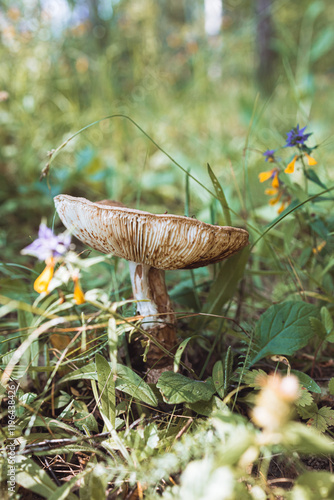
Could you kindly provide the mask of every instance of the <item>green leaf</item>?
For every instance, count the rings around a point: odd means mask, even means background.
[[[225,303],[233,297],[238,283],[242,277],[247,263],[250,251],[249,247],[245,247],[239,252],[220,264],[220,268],[215,280],[211,286],[209,295],[206,302],[207,306],[204,308],[204,312],[211,314],[219,314]]]
[[[222,361],[217,361],[214,366],[212,372],[212,376],[216,391],[217,391],[218,395],[222,398],[224,397],[224,367]]]
[[[253,370],[247,371],[244,375],[244,383],[256,389],[260,389],[262,387],[261,382],[262,381],[266,381],[267,377],[268,379],[268,374],[264,371],[261,369],[257,369],[259,370]]]
[[[284,427],[284,431],[282,434],[282,444],[287,448],[294,452],[316,455],[325,454],[334,455],[334,448],[332,440],[323,435],[313,428],[297,422],[291,422]]]
[[[158,402],[156,397],[149,385],[127,366],[119,364],[117,364],[117,370],[116,389],[128,394],[136,399],[152,406],[157,406]],[[94,361],[83,367],[63,377],[60,382],[68,382],[74,380],[97,380],[96,366]]]
[[[299,476],[296,480],[294,488],[291,491],[291,496],[289,496],[289,500],[320,500],[322,499],[327,500],[334,497],[334,477],[332,473],[327,471],[309,471]]]
[[[325,306],[323,306],[320,311],[321,317],[322,322],[326,331],[326,334],[329,335],[333,332],[334,326],[333,320],[331,315],[328,310]]]
[[[60,381],[60,383],[64,383],[66,382],[85,379],[86,380],[96,380],[97,382],[97,378],[96,367],[95,362],[91,362],[82,367],[64,376]]]
[[[232,351],[231,346],[229,346],[226,353],[224,361],[224,394],[226,393],[228,385],[229,385],[232,374],[233,362],[233,355]]]
[[[306,169],[305,172],[306,177],[313,182],[324,189],[327,189],[327,186],[323,184],[323,183],[319,178],[315,171],[312,169]]]
[[[88,473],[84,476],[84,482],[83,486],[80,490],[80,500],[101,500],[106,498],[106,491],[108,482],[108,478],[110,474],[105,467],[101,464],[95,464]]]
[[[334,409],[333,411],[330,407],[324,406],[318,410],[318,414],[317,415],[314,419],[314,424],[313,424],[318,430],[322,430],[322,428],[324,428],[324,432],[329,427],[334,425]]]
[[[299,349],[305,346],[313,335],[313,330],[310,323],[310,317],[317,316],[318,310],[316,306],[302,302],[291,302],[293,301],[271,306],[261,317],[256,326],[254,336],[254,348],[258,350],[251,362],[253,364],[266,356],[279,355],[292,355]]]
[[[298,407],[298,412],[303,419],[308,419],[308,425],[314,427],[321,432],[325,432],[329,426],[334,426],[334,411],[329,407],[325,406],[320,408],[314,403],[303,408]]]
[[[332,50],[334,45],[334,34],[331,26],[324,27],[318,33],[312,45],[310,52],[310,59],[313,63],[318,60],[328,52]]]
[[[182,355],[188,343],[193,337],[188,337],[180,344],[175,354],[174,359],[174,367],[173,365],[174,372],[177,372],[178,371]]]
[[[98,377],[98,384],[102,407],[102,417],[105,416],[108,418],[111,423],[113,428],[115,428],[115,420],[116,416],[115,411],[116,404],[115,397],[115,384],[114,375],[108,362],[104,357],[97,353],[95,357],[97,375]]]
[[[206,416],[210,417],[213,413],[218,411],[222,413],[229,412],[228,407],[221,399],[214,395],[209,401],[199,401],[195,403],[186,403],[186,407],[197,413]]]
[[[333,395],[334,395],[334,377],[332,377],[329,382],[329,386],[328,386],[330,394]]]
[[[321,389],[319,386],[311,377],[304,373],[297,370],[291,370],[291,373],[295,375],[299,380],[302,385],[308,390],[312,392],[320,394],[321,393]]]
[[[28,416],[22,420],[21,424],[23,428],[29,425],[32,418],[35,427],[41,427],[49,429],[53,431],[58,431],[62,429],[68,432],[72,435],[75,434],[81,437],[81,433],[78,430],[71,426],[58,419],[48,418],[50,417],[32,416]]]
[[[50,498],[57,488],[56,484],[54,483],[45,470],[41,469],[34,461],[28,458],[18,455],[16,461],[17,459],[16,483],[21,486],[45,498]],[[73,500],[77,497],[69,492],[68,499]]]
[[[296,406],[300,408],[303,408],[309,406],[313,403],[313,398],[311,394],[307,389],[303,388],[302,388],[298,399],[296,402]]]
[[[32,406],[33,401],[36,399],[37,395],[33,393],[28,392],[19,397],[19,401],[24,404],[30,406]],[[16,409],[16,417],[22,417],[27,410],[22,406],[18,406]]]
[[[227,227],[232,225],[229,206],[228,206],[226,198],[223,190],[217,178],[211,168],[209,164],[207,164],[207,167],[209,175],[216,192],[218,198],[221,204],[223,211],[224,216],[226,223]]]
[[[156,397],[154,393],[150,387],[143,379],[127,366],[118,364],[117,367],[117,373],[118,377],[116,381],[116,388],[121,391],[125,392],[136,399],[152,406],[157,406],[158,402]]]
[[[327,333],[325,327],[320,319],[312,317],[310,319],[310,323],[313,331],[315,335],[316,335],[322,340],[324,340],[326,337]]]
[[[74,500],[78,500],[77,496],[71,493],[71,489],[79,482],[81,478],[86,472],[86,470],[81,473],[77,474],[64,484],[56,489],[54,493],[50,496],[49,495],[48,500],[68,500],[66,499]]]
[[[185,402],[192,403],[199,401],[206,401],[210,400],[215,391],[211,384],[200,381],[192,380],[178,373],[166,371],[160,377],[156,385],[160,390],[165,402],[172,404],[177,404]]]

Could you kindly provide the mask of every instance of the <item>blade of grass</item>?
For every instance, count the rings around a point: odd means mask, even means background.
[[[227,202],[223,189],[217,178],[208,163],[207,165],[208,173],[211,179],[212,183],[214,187],[219,201],[222,207],[223,212],[225,220],[227,226],[231,226],[232,224],[230,213],[230,209]]]

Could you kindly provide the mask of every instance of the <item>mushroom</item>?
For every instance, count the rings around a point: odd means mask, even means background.
[[[57,211],[63,223],[76,238],[98,251],[124,258],[129,261],[129,265],[134,298],[138,301],[137,305],[138,313],[146,318],[141,327],[152,335],[169,351],[174,351],[177,345],[175,316],[166,288],[164,274],[164,270],[191,269],[218,262],[236,253],[248,244],[248,232],[242,229],[208,224],[189,217],[169,214],[156,215],[143,211],[127,208],[123,204],[106,200],[94,203],[85,199],[62,194],[54,198]],[[151,343],[147,357],[149,371],[148,379],[155,382],[162,372],[172,368],[171,358],[162,354],[160,349]]]

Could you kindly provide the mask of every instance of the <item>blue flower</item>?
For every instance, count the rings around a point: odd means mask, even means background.
[[[275,150],[268,150],[264,152],[263,155],[265,157],[265,161],[274,162],[276,161],[274,156]]]
[[[285,147],[304,146],[308,138],[313,133],[305,134],[304,132],[307,127],[306,126],[301,129],[299,129],[299,124],[297,124],[297,126],[289,131],[287,134],[286,144]]]
[[[71,235],[64,233],[57,235],[55,235],[51,229],[47,227],[44,223],[41,223],[39,229],[38,238],[29,245],[22,250],[21,253],[35,256],[40,260],[45,261],[51,258],[63,256],[69,249],[71,241]]]

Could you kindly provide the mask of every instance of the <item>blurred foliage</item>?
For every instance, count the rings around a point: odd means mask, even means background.
[[[107,2],[88,1],[70,2],[2,1],[0,24],[2,43],[0,49],[0,90],[4,92],[0,105],[1,143],[0,163],[1,243],[7,259],[27,242],[26,237],[38,224],[42,213],[51,219],[53,211],[52,196],[61,192],[96,199],[115,198],[129,204],[160,211],[183,213],[184,193],[184,176],[131,125],[120,118],[102,122],[77,138],[57,160],[48,183],[39,181],[39,174],[47,159],[47,153],[78,129],[106,115],[121,113],[129,115],[199,180],[210,186],[205,166],[208,161],[224,186],[227,197],[236,211],[249,211],[262,205],[264,200],[257,185],[253,191],[253,205],[244,205],[236,194],[236,184],[242,193],[246,173],[253,189],[251,175],[259,163],[258,149],[279,142],[282,135],[298,121],[310,122],[315,136],[328,137],[331,121],[333,64],[332,57],[333,39],[331,2],[303,0],[296,5],[280,0],[272,1],[271,13],[274,29],[270,43],[277,54],[273,90],[269,101],[262,92],[254,110],[258,90],[255,68],[259,57],[256,36],[257,18],[250,2],[241,1],[225,1],[221,35],[208,37],[203,30],[203,6],[201,1],[156,2],[152,0]],[[208,195],[192,184],[191,211],[208,220]],[[328,142],[321,152],[325,166],[331,150]]]
[[[285,477],[291,490],[288,498],[316,499],[333,491],[332,477],[325,471],[308,471],[305,455],[319,454],[326,457],[325,469],[330,470],[332,442],[318,431],[333,435],[333,355],[334,227],[332,186],[334,182],[332,117],[334,110],[333,80],[334,14],[331,0],[256,0],[225,0],[221,30],[214,37],[205,33],[203,0],[112,0],[2,0],[0,4],[0,252],[0,313],[3,331],[0,342],[2,381],[8,372],[15,386],[18,420],[15,438],[19,439],[18,483],[24,496],[27,488],[47,498],[72,498],[70,490],[80,487],[80,498],[101,498],[108,487],[109,498],[143,498],[143,489],[147,498],[186,498],[187,491],[202,499],[224,482],[231,492],[214,498],[283,498],[285,493],[278,482]],[[93,259],[87,259],[87,248],[76,241],[75,265],[83,271],[81,281],[86,303],[74,302],[72,279],[60,280],[48,295],[37,297],[32,284],[45,266],[19,254],[35,237],[41,219],[63,232],[54,211],[53,197],[61,192],[95,201],[110,198],[150,212],[185,214],[213,223],[245,227],[250,231],[251,246],[223,263],[207,268],[169,272],[167,278],[171,298],[187,315],[178,320],[179,347],[173,366],[184,373],[167,372],[151,387],[133,369],[125,338],[135,330],[136,306],[130,301],[131,289],[125,261],[92,252]],[[265,427],[260,431],[249,420],[272,370],[297,376],[300,386],[299,399],[286,401],[276,388],[288,412],[272,435]],[[269,166],[262,154],[269,149],[280,150],[281,177],[292,201],[277,217],[277,208],[271,205],[257,176]],[[283,174],[291,152],[284,148],[285,136],[298,123],[312,133],[309,145],[318,164],[312,169],[304,165],[291,176]],[[58,474],[56,458],[50,469],[45,455],[66,456],[66,469]],[[266,63],[262,42],[268,43],[271,64]],[[41,171],[52,158],[48,175],[40,180]],[[56,155],[53,151],[83,128]],[[268,404],[269,424],[278,416]],[[51,472],[66,480],[58,487]],[[3,386],[0,394],[4,410],[7,395]],[[39,444],[51,439],[53,450]],[[281,476],[271,470],[276,459]],[[6,475],[6,465],[1,461],[1,479]],[[271,28],[262,32],[266,18]],[[41,463],[30,459],[40,453]]]

